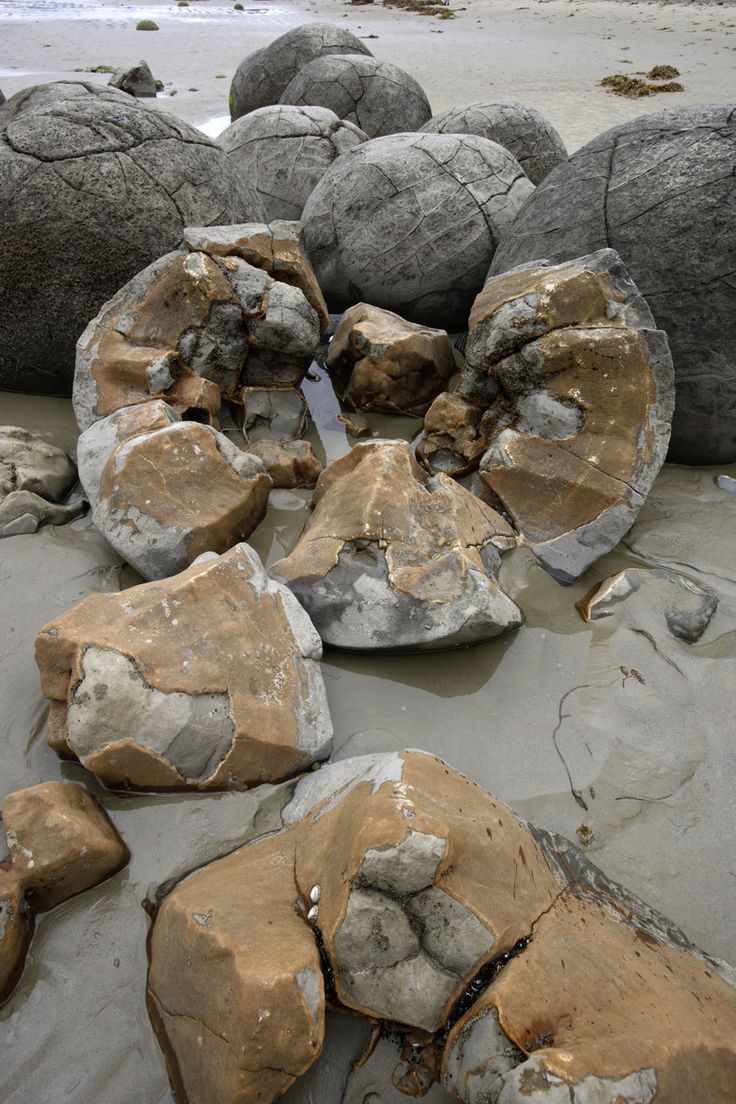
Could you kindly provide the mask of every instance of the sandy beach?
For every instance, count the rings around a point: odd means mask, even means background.
[[[584,845],[591,860],[668,916],[707,952],[736,962],[736,895],[733,710],[736,669],[736,499],[715,487],[716,473],[736,474],[736,466],[699,469],[665,465],[636,524],[622,543],[571,587],[561,587],[521,548],[505,557],[500,582],[524,611],[527,624],[514,637],[441,655],[372,657],[327,651],[322,665],[335,729],[335,758],[418,746],[439,755],[529,819]],[[221,0],[191,0],[191,4],[73,0],[0,0],[0,87],[7,97],[28,85],[59,80],[109,81],[94,66],[129,66],[144,57],[166,90],[152,104],[214,134],[227,123],[229,82],[240,59],[300,22],[318,19],[344,23],[382,57],[409,71],[425,88],[435,111],[472,101],[516,99],[540,109],[558,129],[571,152],[611,125],[661,108],[736,100],[736,5],[617,3],[612,0],[452,0],[456,18],[443,20],[375,5],[257,0],[240,12]],[[79,766],[59,762],[44,740],[48,704],[41,695],[32,647],[39,628],[91,592],[119,589],[137,581],[87,519],[0,542],[0,657],[2,664],[0,796],[48,778],[81,780],[102,802],[132,852],[132,864],[113,879],[41,918],[19,987],[0,1011],[0,1100],[5,1104],[171,1104],[173,1098],[145,1008],[147,914],[142,906],[166,882],[278,824],[267,787],[249,794],[124,796],[110,794]],[[698,644],[652,638],[648,627],[624,617],[584,625],[574,605],[594,583],[634,565],[670,567],[718,590],[719,610]],[[371,1066],[348,1078],[336,1070],[329,1099],[298,1083],[283,1099],[290,1104],[394,1104],[405,1098],[384,1089],[393,1058],[382,1043]],[[74,454],[77,432],[70,401],[0,393],[0,424],[24,426]],[[268,565],[290,550],[306,517],[309,491],[277,491],[251,542]],[[308,432],[322,461],[350,448],[335,396],[325,378],[304,385],[314,424]],[[685,92],[631,100],[612,95],[599,85],[606,74],[643,72],[660,63],[678,67]],[[373,432],[413,439],[421,422],[370,415]],[[334,1030],[335,1051],[347,1059],[360,1053],[365,1036],[354,1025]],[[135,31],[141,17],[155,19],[159,32]],[[432,1104],[450,1101],[436,1085],[426,1099]]]

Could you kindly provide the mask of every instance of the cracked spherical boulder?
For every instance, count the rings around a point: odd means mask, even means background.
[[[238,119],[218,137],[217,142],[226,152],[239,176],[259,195],[266,220],[283,219],[299,220],[308,197],[336,157],[365,142],[368,136],[351,122],[339,118],[334,112],[318,106],[269,105],[256,110]]]
[[[371,139],[394,133],[418,131],[431,116],[431,107],[424,91],[415,79],[398,67],[370,56],[348,55],[321,56],[303,67],[285,89],[280,98],[282,104],[322,106],[334,112],[338,117],[354,124]]]
[[[259,201],[240,180],[224,152],[198,131],[168,113],[149,109],[123,91],[79,82],[62,82],[23,90],[0,109],[0,190],[5,197],[0,214],[0,253],[13,261],[1,267],[0,292],[3,308],[0,324],[0,387],[37,393],[69,394],[72,382],[75,342],[90,319],[117,289],[156,257],[177,246],[186,225],[243,221],[262,217]]]
[[[104,812],[81,786],[67,782],[46,782],[8,795],[3,801],[1,819],[7,845],[7,858],[0,862],[0,1001],[8,997],[21,972],[33,931],[35,913],[49,910],[71,897],[96,885],[123,867],[129,858],[128,851]]]
[[[272,483],[262,463],[254,456],[241,450],[210,426],[179,420],[165,421],[175,413],[159,403],[151,404],[165,409],[152,412],[153,429],[135,432],[135,426],[119,424],[126,414],[139,426],[138,408],[134,407],[111,416],[118,424],[95,423],[80,439],[80,451],[86,455],[81,471],[93,511],[93,520],[112,547],[146,579],[163,578],[183,570],[204,552],[222,553],[249,536],[265,515]],[[120,440],[101,466],[101,454],[107,442]]]
[[[665,334],[656,328],[652,315],[614,250],[605,250],[555,267],[543,260],[490,279],[473,305],[459,394],[481,411],[476,430],[479,441],[469,441],[474,459],[485,445],[480,465],[482,481],[546,569],[561,582],[570,583],[599,557],[613,548],[633,523],[664,460],[668,444],[674,400],[673,368]],[[449,404],[444,443],[439,409],[435,412],[420,454],[431,467],[437,461],[444,470],[461,469],[470,461],[465,425]]]
[[[505,806],[431,755],[407,751],[341,760],[282,788],[280,802],[281,830],[250,843],[187,877],[165,897],[156,917],[150,943],[149,1007],[177,1092],[191,1104],[270,1104],[313,1064],[322,1047],[325,1006],[369,1017],[406,1044],[406,1052],[440,1055],[427,1069],[424,1089],[439,1075],[454,1099],[466,1104],[654,1104],[655,1098],[685,1104],[696,1095],[710,1104],[731,1104],[736,1074],[734,970],[698,952],[669,922],[590,865],[572,844],[522,822]]]
[[[421,127],[422,131],[434,133],[471,133],[498,143],[515,157],[532,183],[537,185],[559,164],[566,160],[568,155],[562,139],[555,129],[540,112],[525,104],[513,102],[481,102],[449,109],[434,116]]]
[[[714,464],[736,460],[736,358],[729,325],[736,312],[736,194],[732,185],[736,157],[736,115],[732,106],[693,106],[640,117],[613,128],[583,147],[548,177],[518,217],[493,262],[494,275],[541,256],[559,262],[608,246],[617,250],[670,342],[676,375],[677,396],[669,458],[687,464]]]
[[[330,24],[314,22],[294,27],[265,47],[249,55],[240,63],[231,83],[229,101],[231,119],[234,120],[261,107],[277,103],[288,84],[304,66],[316,58],[332,54],[359,54],[371,56],[371,52],[362,41],[345,28]]]
[[[499,551],[515,544],[511,528],[494,510],[444,475],[429,478],[415,461],[407,441],[375,440],[357,443],[349,453],[325,467],[312,498],[313,511],[292,553],[272,566],[273,576],[287,584],[307,610],[324,642],[352,650],[431,650],[464,645],[492,638],[521,625],[522,613],[498,585]]]
[[[480,290],[496,247],[533,187],[514,157],[495,143],[472,135],[400,134],[372,140],[336,160],[309,197],[303,213],[303,231],[306,248],[330,308],[339,312],[362,300],[391,310],[412,321],[451,330],[464,329],[474,296]]]
[[[326,366],[338,397],[350,408],[357,410],[376,411],[422,416],[434,398],[445,389],[455,369],[454,358],[446,331],[430,328],[406,321],[394,313],[361,302],[346,312],[338,326],[328,348]]]
[[[41,630],[35,645],[43,692],[52,702],[47,741],[62,757],[77,759],[108,786],[155,790],[208,790],[237,789],[290,777],[330,754],[332,729],[319,662],[321,646],[317,632],[289,590],[269,579],[254,550],[242,543],[222,556],[204,555],[182,574],[163,581],[144,584],[117,594],[95,594]]]
[[[216,425],[222,397],[237,402],[244,384],[294,386],[301,382],[319,342],[321,328],[326,325],[326,308],[309,263],[299,243],[297,223],[275,223],[271,226],[256,224],[186,229],[183,249],[163,256],[139,273],[112,297],[87,327],[78,342],[73,397],[75,413],[81,429],[123,407],[161,397],[183,417]]]

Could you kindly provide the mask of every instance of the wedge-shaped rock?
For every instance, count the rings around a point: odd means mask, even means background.
[[[303,440],[285,441],[262,439],[249,446],[251,452],[262,461],[272,480],[274,488],[310,487],[315,485],[323,469],[309,442]]]
[[[287,588],[269,580],[255,552],[243,543],[221,557],[206,555],[176,578],[145,584],[118,594],[95,594],[40,631],[36,651],[43,691],[52,702],[48,739],[58,754],[77,758],[108,786],[130,786],[142,789],[234,789],[289,777],[330,754],[332,730],[319,663],[321,644],[312,624]]]
[[[272,566],[272,574],[289,586],[309,612],[324,642],[340,647],[361,650],[439,649],[490,639],[521,624],[521,613],[500,587],[496,578],[500,563],[499,550],[515,543],[511,528],[494,510],[443,475],[429,478],[416,463],[407,442],[378,440],[357,444],[350,453],[327,466],[317,482],[312,504],[314,509],[292,553]]]
[[[111,451],[95,487],[95,463],[88,465],[92,472],[87,487],[93,509],[93,521],[116,551],[145,578],[164,578],[184,569],[205,551],[221,553],[248,537],[266,513],[271,481],[261,461],[236,447],[212,427],[191,422],[176,421],[162,427],[127,437]]]
[[[455,368],[454,359],[446,331],[426,327],[406,321],[392,312],[362,302],[345,313],[330,343],[325,363],[338,397],[350,407],[357,410],[378,411],[422,416],[436,396],[445,390]]]
[[[405,751],[332,763],[282,790],[281,831],[239,849],[190,876],[164,899],[151,933],[150,1005],[177,1091],[191,1104],[269,1104],[315,1061],[321,1047],[326,989],[332,1006],[369,1016],[406,1041],[406,1051],[442,1055],[440,1075],[452,1096],[465,1104],[625,1104],[687,1104],[695,1095],[711,1104],[731,1104],[736,1071],[734,970],[699,953],[668,921],[604,877],[571,845],[518,819],[509,809],[431,755]],[[430,1086],[419,1068],[413,1083]]]
[[[78,343],[73,397],[76,417],[81,429],[125,406],[163,398],[184,418],[215,424],[222,397],[236,401],[245,384],[297,386],[307,370],[320,339],[320,326],[326,323],[326,309],[307,258],[301,249],[295,224],[283,223],[272,228],[263,224],[188,229],[183,249],[160,258],[136,275],[107,302],[85,330]]]
[[[21,972],[33,931],[34,913],[45,911],[97,884],[124,866],[129,857],[128,851],[105,814],[82,786],[64,782],[47,782],[8,795],[2,803],[2,821],[9,855],[0,865],[0,1001],[8,996]]]
[[[669,439],[674,400],[674,376],[666,335],[657,329],[651,314],[614,250],[601,251],[554,267],[543,261],[491,278],[472,306],[465,364],[458,392],[483,409],[478,432],[487,448],[480,463],[481,477],[544,567],[559,581],[569,583],[618,542],[633,523],[664,460]],[[468,455],[462,440],[454,451],[459,468]],[[423,453],[429,459],[435,428]],[[449,438],[456,430],[448,423]]]

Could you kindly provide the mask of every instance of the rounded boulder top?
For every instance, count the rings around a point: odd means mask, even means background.
[[[322,107],[282,105],[268,105],[238,119],[219,136],[218,143],[228,154],[241,180],[258,193],[268,222],[279,219],[299,220],[304,206],[313,189],[336,158],[366,141],[368,136],[352,123],[338,118],[333,111]]]
[[[32,87],[11,98],[0,110],[0,191],[4,198],[0,215],[0,253],[9,260],[0,273],[0,388],[38,393],[69,394],[73,381],[76,340],[103,303],[138,270],[179,243],[184,227],[260,219],[260,201],[239,178],[223,150],[195,129],[168,114],[149,109],[122,91],[79,82],[61,83]]]
[[[360,301],[389,309],[412,321],[449,330],[464,329],[472,301],[482,285],[497,244],[534,188],[513,156],[497,144],[473,135],[397,134],[369,141],[336,160],[312,193],[304,209],[302,222],[307,250],[330,308],[338,312]]]
[[[234,120],[260,107],[277,103],[289,83],[305,65],[317,58],[330,54],[362,54],[371,56],[371,52],[363,42],[345,28],[328,23],[316,22],[294,27],[265,47],[247,56],[239,65],[232,80],[229,100],[231,119]]]
[[[348,55],[332,55],[315,59],[303,68],[288,85],[281,97],[281,103],[288,104],[318,105],[328,108],[340,117],[357,125],[371,138],[402,132],[416,132],[431,118],[431,108],[426,95],[416,80],[398,67],[371,57]]]
[[[736,110],[731,106],[710,105],[668,110],[635,119],[609,130],[576,152],[546,178],[519,214],[496,255],[490,272],[495,275],[540,257],[561,262],[609,246],[617,250],[650,307],[658,326],[667,332],[675,368],[676,400],[669,459],[688,464],[716,464],[736,461],[736,354],[732,337],[733,319],[736,315],[736,191]]]
[[[451,108],[432,117],[421,129],[433,133],[471,133],[497,142],[514,155],[531,181],[537,185],[559,164],[567,159],[568,154],[560,135],[542,113],[526,104],[515,102],[480,102]]]

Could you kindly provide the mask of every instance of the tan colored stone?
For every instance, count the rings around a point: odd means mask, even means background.
[[[304,440],[288,441],[260,440],[249,445],[249,451],[262,461],[272,480],[274,488],[292,489],[298,487],[309,487],[315,485],[323,469],[312,448],[311,444]]]
[[[441,472],[454,477],[460,477],[477,469],[480,459],[488,446],[488,437],[483,433],[482,422],[483,408],[458,392],[444,392],[435,399],[425,414],[423,431],[416,448],[417,459],[430,472]]]
[[[519,611],[499,587],[495,577],[500,562],[496,548],[508,548],[515,542],[511,528],[495,511],[442,474],[429,478],[416,462],[407,442],[379,440],[356,444],[349,454],[327,465],[319,479],[312,500],[313,511],[292,553],[272,566],[273,574],[288,584],[311,615],[324,641],[341,647],[390,649],[448,647],[491,637],[522,623]]]
[[[350,407],[357,410],[379,411],[417,416],[424,415],[433,399],[445,389],[455,368],[454,359],[446,331],[431,328],[407,321],[392,312],[360,302],[346,311],[336,330],[328,349],[326,365],[338,397]]]
[[[23,428],[5,425],[0,427],[0,503],[8,495],[20,491],[32,493],[52,502],[62,501],[76,481],[76,469],[69,457],[62,450]]]
[[[8,858],[0,867],[0,1000],[8,995],[21,971],[33,930],[33,913],[50,909],[104,880],[127,864],[129,853],[106,815],[82,786],[64,782],[47,782],[8,795],[2,803],[2,820],[8,848]]]
[[[318,635],[287,589],[269,581],[254,551],[242,544],[222,556],[207,556],[173,579],[145,584],[117,594],[96,594],[41,630],[35,646],[43,693],[52,701],[48,743],[60,754],[77,758],[107,785],[149,789],[185,789],[214,790],[250,786],[289,777],[329,754],[332,732],[318,660],[322,652]]]

